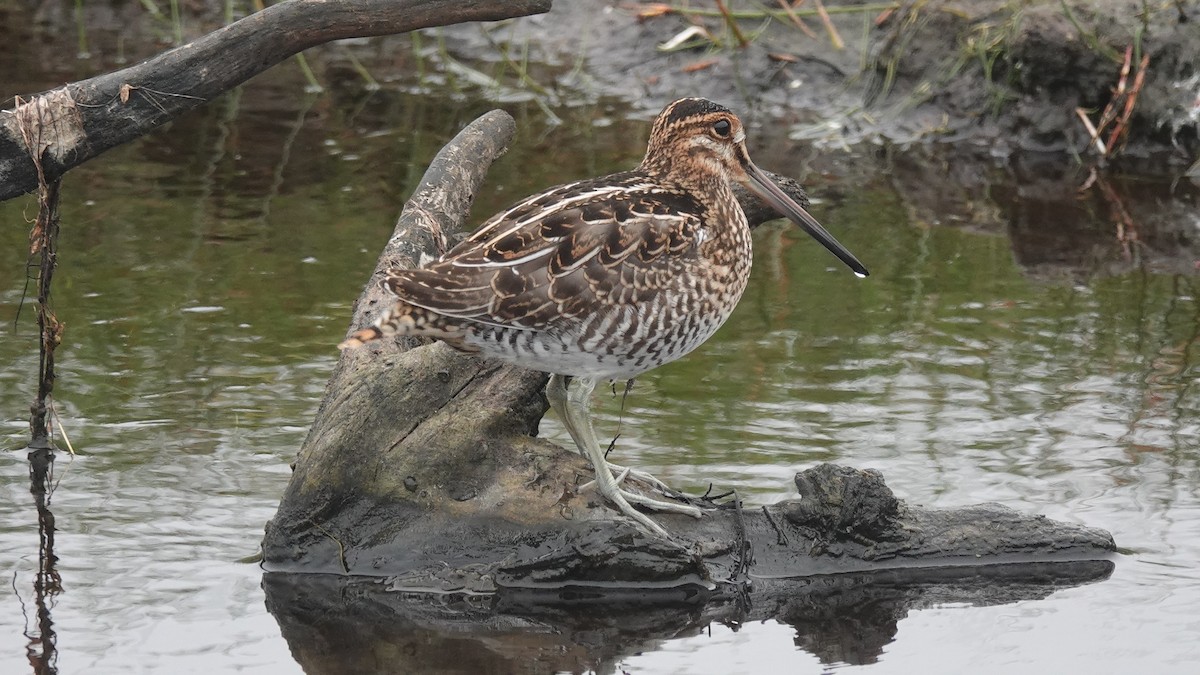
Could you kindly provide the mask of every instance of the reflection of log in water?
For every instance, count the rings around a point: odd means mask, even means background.
[[[793,627],[792,643],[827,664],[868,664],[876,662],[886,646],[896,639],[899,622],[915,609],[950,603],[986,606],[1044,598],[1061,588],[1104,580],[1114,568],[1110,561],[1079,561],[1070,563],[873,571],[792,579],[758,579],[748,588],[629,590],[625,593],[570,590],[475,596],[469,593],[419,594],[400,592],[385,579],[328,575],[267,573],[263,582],[268,610],[275,616],[295,658],[309,675],[355,672],[392,673],[424,672],[455,673],[617,672],[621,661],[671,640],[702,635],[716,623],[732,627],[773,619]]]

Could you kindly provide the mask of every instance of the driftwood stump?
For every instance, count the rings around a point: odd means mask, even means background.
[[[1104,559],[1114,548],[1108,533],[1023,515],[994,504],[955,510],[920,509],[898,502],[877,472],[824,465],[797,474],[798,499],[748,511],[731,504],[708,511],[703,519],[661,514],[654,516],[679,539],[675,543],[652,537],[575,485],[591,471],[580,456],[535,437],[547,405],[542,393],[548,376],[457,352],[440,342],[382,340],[342,354],[275,518],[269,523],[263,543],[264,565],[268,571],[316,572],[389,577],[394,589],[491,593],[507,589],[545,589],[569,586],[696,587],[740,586],[753,577],[777,577],[901,568]],[[446,249],[449,235],[460,225],[491,161],[502,152],[514,129],[509,116],[495,110],[470,125],[439,154],[405,209],[355,309],[348,332],[370,322],[389,301],[378,282],[388,268],[412,266]],[[770,217],[769,211],[746,204],[757,222]],[[798,184],[784,180],[785,188],[803,198]]]

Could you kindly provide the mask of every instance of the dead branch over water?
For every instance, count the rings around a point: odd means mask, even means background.
[[[201,105],[285,59],[308,48],[339,39],[397,34],[429,27],[474,21],[494,21],[549,11],[551,0],[509,0],[490,2],[462,2],[455,0],[286,0],[182,46],[128,68],[64,86],[38,96],[25,105],[36,105],[49,114],[47,131],[35,153],[40,157],[45,180],[54,182],[68,170],[116,146],[134,140],[185,112]],[[6,200],[37,189],[39,172],[19,133],[23,105],[19,102],[14,110],[0,111],[0,200]]]
[[[38,186],[39,212],[30,235],[30,255],[37,260],[35,309],[39,331],[39,361],[37,394],[30,410],[31,440],[28,447],[30,486],[38,518],[39,538],[38,568],[34,581],[36,628],[26,630],[27,655],[35,673],[56,674],[56,637],[49,609],[52,598],[62,590],[54,546],[56,527],[54,515],[50,508],[55,450],[49,420],[55,375],[55,351],[61,340],[63,326],[49,307],[51,284],[57,261],[59,218],[60,179],[47,181],[39,156],[34,150],[43,146],[42,136],[53,128],[52,113],[35,101],[19,109],[22,113],[16,116],[21,140],[33,160]]]

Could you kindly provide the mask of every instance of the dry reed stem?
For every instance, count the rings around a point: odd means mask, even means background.
[[[778,3],[796,27],[806,34],[810,38],[816,38],[816,35],[799,16],[795,11],[789,0],[777,0]],[[797,5],[803,4],[804,0],[798,0]]]

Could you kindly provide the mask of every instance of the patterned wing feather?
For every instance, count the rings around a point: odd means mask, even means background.
[[[686,193],[648,184],[631,172],[620,180],[588,181],[569,185],[532,197],[489,220],[475,233],[438,260],[420,269],[392,271],[386,286],[404,301],[443,315],[481,323],[534,330],[570,330],[597,308],[645,302],[688,266],[699,263],[698,247],[704,238],[702,206]]]

